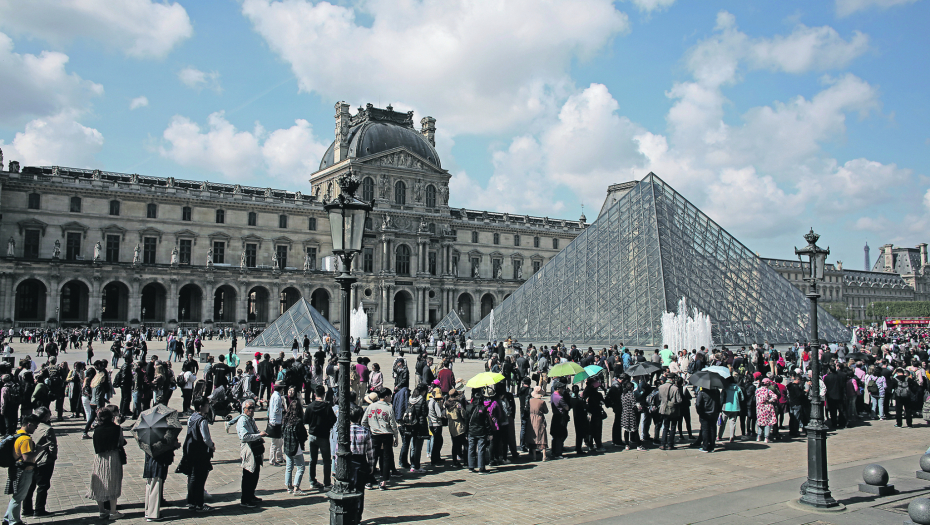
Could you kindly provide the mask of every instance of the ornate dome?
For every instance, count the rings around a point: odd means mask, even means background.
[[[399,147],[403,147],[415,154],[420,156],[436,166],[442,167],[436,150],[424,136],[413,128],[413,112],[404,113],[394,112],[390,105],[385,110],[374,108],[369,104],[365,109],[360,108],[358,114],[350,119],[347,135],[348,149],[348,158],[362,158]],[[322,170],[334,164],[335,140],[324,154],[318,169]]]

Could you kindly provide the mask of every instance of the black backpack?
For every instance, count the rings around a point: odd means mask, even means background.
[[[0,443],[0,467],[5,468],[9,468],[14,466],[16,462],[14,447],[16,439],[21,436],[15,433],[4,438]]]
[[[11,405],[20,405],[22,399],[23,387],[18,381],[14,380],[9,386],[8,395],[8,403]]]
[[[648,407],[650,412],[657,412],[659,407],[660,407],[661,401],[659,397],[659,392],[657,388],[649,393],[646,398],[646,403]]]
[[[55,396],[61,395],[64,391],[65,384],[60,372],[57,367],[49,367],[49,381],[48,383],[51,393]]]

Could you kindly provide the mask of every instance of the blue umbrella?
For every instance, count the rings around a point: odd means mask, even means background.
[[[731,376],[731,372],[727,367],[721,366],[709,366],[702,369],[716,374],[723,378],[727,378]]]

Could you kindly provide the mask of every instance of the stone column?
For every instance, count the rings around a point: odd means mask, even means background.
[[[393,294],[395,287],[394,285],[388,285],[387,304],[388,323],[394,323],[393,300]]]
[[[172,278],[169,285],[168,294],[166,300],[166,322],[172,319],[179,321],[178,302],[178,282],[176,278]]]
[[[357,304],[358,296],[358,290],[360,285],[357,283],[353,283],[351,290],[351,309],[355,309]]]
[[[421,317],[421,294],[422,290],[417,287],[414,291],[414,299],[415,303],[414,314],[415,312],[414,320],[414,324],[420,323]]]
[[[0,278],[0,291],[3,295],[1,299],[3,307],[1,311],[5,313],[4,318],[8,318],[15,321],[15,300],[14,277],[10,274],[3,274]]]
[[[128,316],[128,320],[137,319],[141,320],[141,291],[140,278],[136,277],[131,279],[128,301],[129,301]]]
[[[235,311],[235,323],[237,323],[241,320],[247,320],[248,292],[248,287],[240,286],[239,285],[236,290],[237,296]],[[309,295],[305,296],[309,298]],[[238,329],[238,324],[236,326]]]
[[[480,291],[476,291],[472,293],[475,298],[472,306],[473,310],[472,315],[472,320],[473,324],[477,324],[481,319],[481,301],[482,295]]]
[[[101,283],[100,285],[101,277],[96,275],[91,280],[91,286],[88,308],[88,314],[87,321],[95,319],[100,320],[101,302]]]
[[[387,286],[382,282],[381,289],[380,312],[380,322],[383,323],[387,322],[387,297],[388,293]]]

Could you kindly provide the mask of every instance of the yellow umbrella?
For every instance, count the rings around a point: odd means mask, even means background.
[[[478,388],[490,386],[502,381],[504,377],[502,374],[490,372],[484,372],[478,374],[469,380],[466,384],[467,387],[472,388]]]

